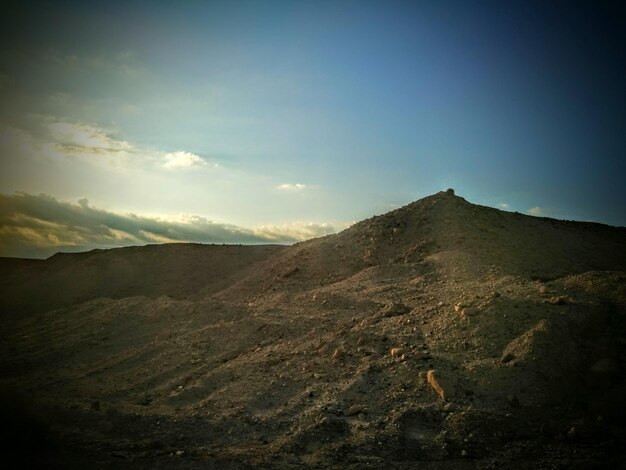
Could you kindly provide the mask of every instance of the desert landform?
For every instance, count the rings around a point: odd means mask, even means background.
[[[3,457],[21,463],[17,468],[239,469],[254,468],[419,469],[484,468],[554,469],[623,468],[626,462],[626,228],[536,217],[475,205],[447,190],[358,223],[340,233],[288,246],[165,244],[55,255],[46,260],[0,259],[0,375],[4,428]]]

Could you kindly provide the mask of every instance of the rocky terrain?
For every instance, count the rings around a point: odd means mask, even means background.
[[[626,228],[532,217],[471,204],[449,190],[356,224],[341,233],[289,246],[221,246],[173,244],[56,255],[44,261],[0,259],[2,326],[0,334],[0,379],[5,427],[4,456],[14,456],[27,468],[301,468],[422,468],[426,469],[473,468],[624,468],[626,433]]]

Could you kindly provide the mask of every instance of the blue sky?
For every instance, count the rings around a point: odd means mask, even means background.
[[[455,1],[385,2],[264,1],[194,2],[110,2],[99,4],[67,2],[17,2],[2,18],[0,61],[0,196],[0,255],[46,256],[54,251],[171,240],[254,242],[289,242],[338,230],[354,221],[389,210],[450,186],[471,202],[540,215],[626,225],[626,163],[625,12],[616,3],[540,2]],[[130,217],[160,222],[161,228],[127,230],[105,224]],[[95,230],[87,211],[111,215],[97,222],[105,231]],[[234,227],[233,237],[224,236],[224,227]]]

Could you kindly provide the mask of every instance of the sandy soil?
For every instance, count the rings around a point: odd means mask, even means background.
[[[10,435],[4,439],[5,455],[15,455],[27,466],[50,468],[323,468],[618,468],[625,463],[626,329],[626,228],[532,217],[475,205],[444,191],[384,215],[365,220],[340,233],[291,246],[211,246],[175,244],[56,255],[45,261],[0,259],[3,328],[0,334],[2,405]]]

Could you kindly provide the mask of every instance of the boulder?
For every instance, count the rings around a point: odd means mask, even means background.
[[[381,311],[382,315],[386,317],[396,316],[401,315],[408,313],[411,309],[405,305],[401,303],[397,302],[391,302],[383,307]]]
[[[398,348],[392,348],[390,351],[391,358],[392,357],[401,357],[405,352],[406,351],[402,348]]]
[[[456,381],[454,378],[442,372],[432,369],[427,372],[427,382],[436,392],[442,400],[448,400],[455,395]]]
[[[352,416],[360,413],[364,411],[366,406],[358,404],[356,404],[343,411],[344,416]]]

